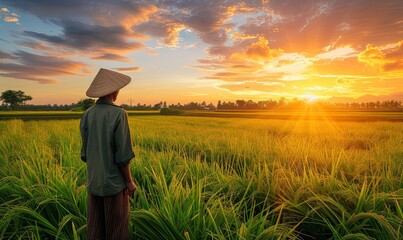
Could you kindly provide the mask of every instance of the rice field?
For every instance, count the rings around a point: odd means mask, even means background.
[[[138,115],[129,117],[133,146],[136,157],[131,163],[131,170],[138,189],[131,203],[130,235],[132,239],[234,239],[238,240],[271,239],[403,239],[403,122],[361,122],[320,120],[307,118],[290,120],[222,117]],[[80,145],[79,119],[62,120],[31,121],[13,120],[0,121],[0,239],[86,239],[86,165],[79,159]]]

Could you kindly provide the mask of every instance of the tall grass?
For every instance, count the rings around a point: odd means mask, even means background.
[[[136,158],[131,163],[132,173],[139,188],[131,204],[131,238],[139,239],[403,239],[403,176],[403,124],[382,122],[366,123],[296,120],[291,121],[247,119],[154,116],[139,116],[129,118]],[[77,120],[49,121],[28,121],[13,120],[0,122],[0,217],[0,239],[86,239],[86,166],[79,158],[80,140]]]

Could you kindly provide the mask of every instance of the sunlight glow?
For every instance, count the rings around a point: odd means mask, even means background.
[[[311,94],[305,94],[300,96],[307,101],[309,103],[311,103],[318,99],[318,96]]]

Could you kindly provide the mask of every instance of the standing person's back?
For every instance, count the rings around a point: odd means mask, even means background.
[[[87,92],[87,96],[99,98],[94,106],[86,110],[81,119],[80,126],[82,141],[81,159],[87,163],[88,210],[87,219],[87,226],[88,234],[90,239],[128,239],[129,206],[129,195],[133,194],[136,188],[131,176],[129,163],[134,156],[133,152],[127,115],[123,109],[113,103],[116,99],[121,88],[130,82],[130,77],[105,69],[101,69],[94,80]]]
[[[113,195],[119,192],[126,187],[126,183],[124,177],[121,173],[119,167],[128,164],[134,156],[132,149],[130,134],[127,124],[127,116],[125,111],[111,102],[101,98],[96,103],[96,105],[88,109],[82,117],[82,126],[87,132],[87,137],[83,144],[89,144],[84,147],[87,161],[87,180],[88,191],[94,195],[101,196]]]

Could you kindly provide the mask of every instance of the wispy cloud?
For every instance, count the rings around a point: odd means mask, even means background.
[[[328,2],[319,2],[314,8],[314,13],[310,15],[309,14],[307,20],[306,18],[306,23],[303,25],[299,31],[299,32],[303,32],[308,25],[314,20],[324,14],[328,13],[330,8],[331,8],[334,1],[330,2],[330,1]]]
[[[0,11],[0,18],[1,18],[6,22],[19,24],[19,17],[16,13],[10,12],[11,11],[7,8],[2,7]]]
[[[399,41],[395,46],[396,47],[381,48],[368,44],[365,50],[361,52],[358,56],[359,61],[365,63],[370,66],[374,68],[378,69],[382,71],[403,71],[403,41]]]
[[[115,70],[123,72],[137,72],[141,70],[141,67],[129,67],[127,68],[115,68]]]
[[[349,46],[344,46],[346,47],[342,47],[321,53],[315,56],[317,57],[314,58],[321,60],[326,60],[343,59],[347,58],[356,57],[357,51],[351,47]]]
[[[104,53],[100,55],[96,55],[90,58],[97,60],[107,60],[112,61],[127,62],[131,62],[131,59],[123,56],[121,55],[110,53]]]
[[[22,51],[18,51],[14,53],[0,52],[0,56],[3,60],[0,64],[0,76],[35,81],[44,84],[55,83],[58,81],[51,77],[67,75],[76,75],[80,72],[86,72],[86,65],[77,62],[55,57],[38,55]]]
[[[75,21],[69,21],[65,20],[58,23],[63,29],[63,34],[59,35],[50,35],[29,31],[25,31],[22,33],[26,36],[53,44],[59,47],[65,47],[77,50],[87,50],[110,51],[134,51],[140,49],[144,46],[142,43],[130,41],[129,34],[126,29],[121,26],[113,26],[91,25]]]

